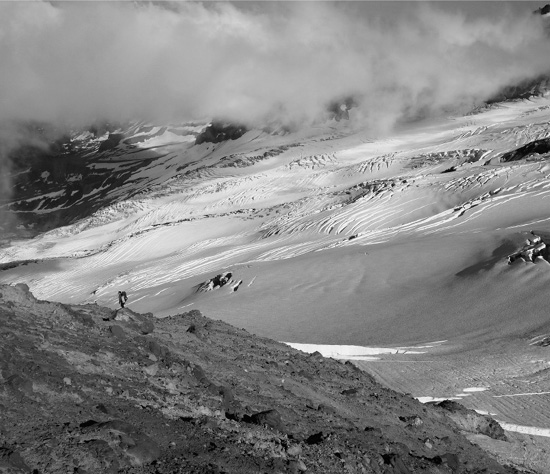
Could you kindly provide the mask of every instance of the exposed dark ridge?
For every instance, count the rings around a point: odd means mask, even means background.
[[[353,96],[348,96],[343,98],[336,100],[331,101],[327,106],[328,118],[333,119],[337,121],[343,120],[349,120],[349,111],[353,108],[358,106],[359,104],[358,100]]]
[[[124,134],[120,133],[109,133],[108,138],[101,143],[98,149],[98,153],[99,152],[109,151],[115,149],[124,138]]]
[[[508,263],[511,264],[520,259],[526,262],[530,262],[534,263],[540,258],[550,263],[550,250],[547,245],[548,238],[544,236],[538,235],[531,231],[530,236],[522,247],[508,256]]]
[[[71,135],[37,124],[22,124],[21,129],[25,130],[25,140],[6,154],[7,176],[11,188],[0,204],[5,215],[0,229],[5,236],[31,237],[39,233],[73,223],[118,200],[122,196],[127,197],[140,189],[140,183],[147,181],[142,177],[135,177],[138,170],[152,165],[153,161],[166,156],[150,151],[146,158],[132,157],[132,144],[128,144],[123,151],[118,148],[126,136],[122,133],[110,133],[107,139],[101,140],[87,136],[77,139],[78,131]],[[91,127],[90,133],[100,133],[95,127]],[[100,166],[101,160],[109,165]]]
[[[550,13],[550,4],[546,4],[545,6],[538,9],[533,12],[535,14],[546,15]]]
[[[218,121],[214,121],[201,133],[196,138],[196,144],[199,145],[203,143],[218,143],[229,140],[235,140],[239,138],[247,132],[247,128],[243,125],[229,123]]]
[[[527,99],[531,97],[543,95],[550,90],[550,73],[545,73],[534,78],[526,79],[515,84],[511,84],[504,87],[484,102],[489,105],[500,102],[522,99]]]
[[[501,162],[506,162],[517,161],[528,157],[532,155],[541,155],[550,152],[550,138],[546,138],[533,141],[516,149],[509,152],[503,154],[500,158]]]

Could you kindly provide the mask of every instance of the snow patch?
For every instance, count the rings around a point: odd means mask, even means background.
[[[415,399],[422,403],[436,402],[440,402],[448,400],[460,400],[463,398],[459,397],[439,397],[425,396],[421,396],[419,397],[415,397]]]
[[[550,437],[550,428],[546,428],[527,426],[512,424],[503,422],[499,422],[500,426],[506,431],[510,431],[536,436],[546,437]]]
[[[550,394],[550,391],[544,391],[540,392],[531,392],[512,394],[498,395],[494,395],[493,398],[498,398],[519,397],[526,396],[545,395]]]
[[[318,352],[324,356],[336,359],[359,360],[378,360],[379,358],[371,356],[385,354],[421,354],[425,352],[410,350],[406,348],[393,348],[371,347],[348,345],[334,345],[312,344],[297,343],[283,342],[294,348],[303,352],[310,353]]]

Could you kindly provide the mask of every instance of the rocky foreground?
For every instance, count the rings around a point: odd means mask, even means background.
[[[514,473],[516,468],[502,466],[466,439],[460,430],[477,430],[504,440],[503,432],[494,421],[454,405],[426,406],[408,396],[382,387],[369,375],[349,363],[306,354],[223,323],[204,318],[198,310],[160,320],[125,309],[115,311],[95,305],[73,306],[36,300],[25,285],[0,286],[0,473],[297,473]]]

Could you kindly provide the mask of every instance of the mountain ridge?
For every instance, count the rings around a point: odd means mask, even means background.
[[[300,351],[205,317],[197,310],[158,320],[150,315],[140,315],[127,308],[114,311],[95,305],[66,305],[37,300],[24,284],[0,285],[0,316],[2,320],[1,405],[4,423],[0,432],[0,473],[106,472],[145,473],[296,473],[301,472],[344,473],[515,473],[517,469],[502,466],[464,438],[443,408],[425,406],[408,396],[383,388],[370,375],[349,364]],[[472,427],[472,411],[461,424]],[[502,439],[502,432],[479,431]],[[460,418],[460,409],[451,416]]]

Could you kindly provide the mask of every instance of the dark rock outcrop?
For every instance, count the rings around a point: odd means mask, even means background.
[[[239,138],[247,132],[247,128],[243,125],[232,124],[218,121],[214,121],[201,133],[196,138],[196,145],[199,145],[203,143],[218,143],[229,140],[235,140]]]
[[[550,138],[546,138],[544,139],[536,140],[529,143],[509,152],[503,154],[500,159],[501,162],[510,162],[532,157],[532,158],[536,158],[542,155],[546,154],[550,152]]]
[[[481,434],[497,440],[507,441],[507,438],[501,426],[490,416],[480,414],[473,410],[469,409],[454,401],[450,400],[446,400],[441,402],[437,402],[435,405],[444,411],[459,427],[465,431],[476,434]]]
[[[5,153],[4,160],[11,176],[8,192],[2,194],[6,200],[3,204],[1,224],[2,237],[17,236],[31,237],[48,230],[71,224],[80,219],[88,217],[98,210],[120,200],[121,196],[131,195],[141,190],[150,179],[137,175],[138,170],[149,167],[159,155],[152,150],[148,151],[146,157],[138,158],[130,152],[132,145],[125,143],[125,136],[133,134],[129,125],[114,132],[114,128],[109,126],[109,135],[103,125],[87,130],[74,131],[69,134],[44,124],[33,126],[18,124],[15,128],[23,139]],[[107,167],[99,165],[102,161],[111,163]],[[117,159],[125,154],[123,162]],[[23,264],[32,262],[19,262]]]
[[[337,121],[345,120],[349,120],[349,111],[353,108],[358,106],[358,100],[353,96],[349,96],[336,100],[331,101],[327,106],[328,119],[333,119]]]
[[[230,283],[233,283],[232,276],[232,272],[226,272],[219,274],[212,278],[200,284],[197,288],[197,292],[205,292],[220,288]],[[238,282],[238,287],[243,282]]]
[[[550,89],[550,72],[533,78],[527,79],[516,84],[512,84],[504,87],[485,102],[489,105],[501,102],[524,99],[529,99],[530,97],[541,96],[547,93]]]
[[[118,133],[110,133],[108,136],[107,140],[102,141],[98,149],[98,152],[102,152],[112,150],[116,148],[123,139],[125,135]]]
[[[533,12],[534,14],[545,15],[549,14],[550,12],[550,4],[546,4],[545,6],[539,8]]]
[[[508,264],[511,264],[520,259],[526,262],[535,262],[538,257],[550,262],[550,252],[548,247],[542,237],[531,232],[532,238],[527,239],[527,240],[522,248],[508,256]]]

